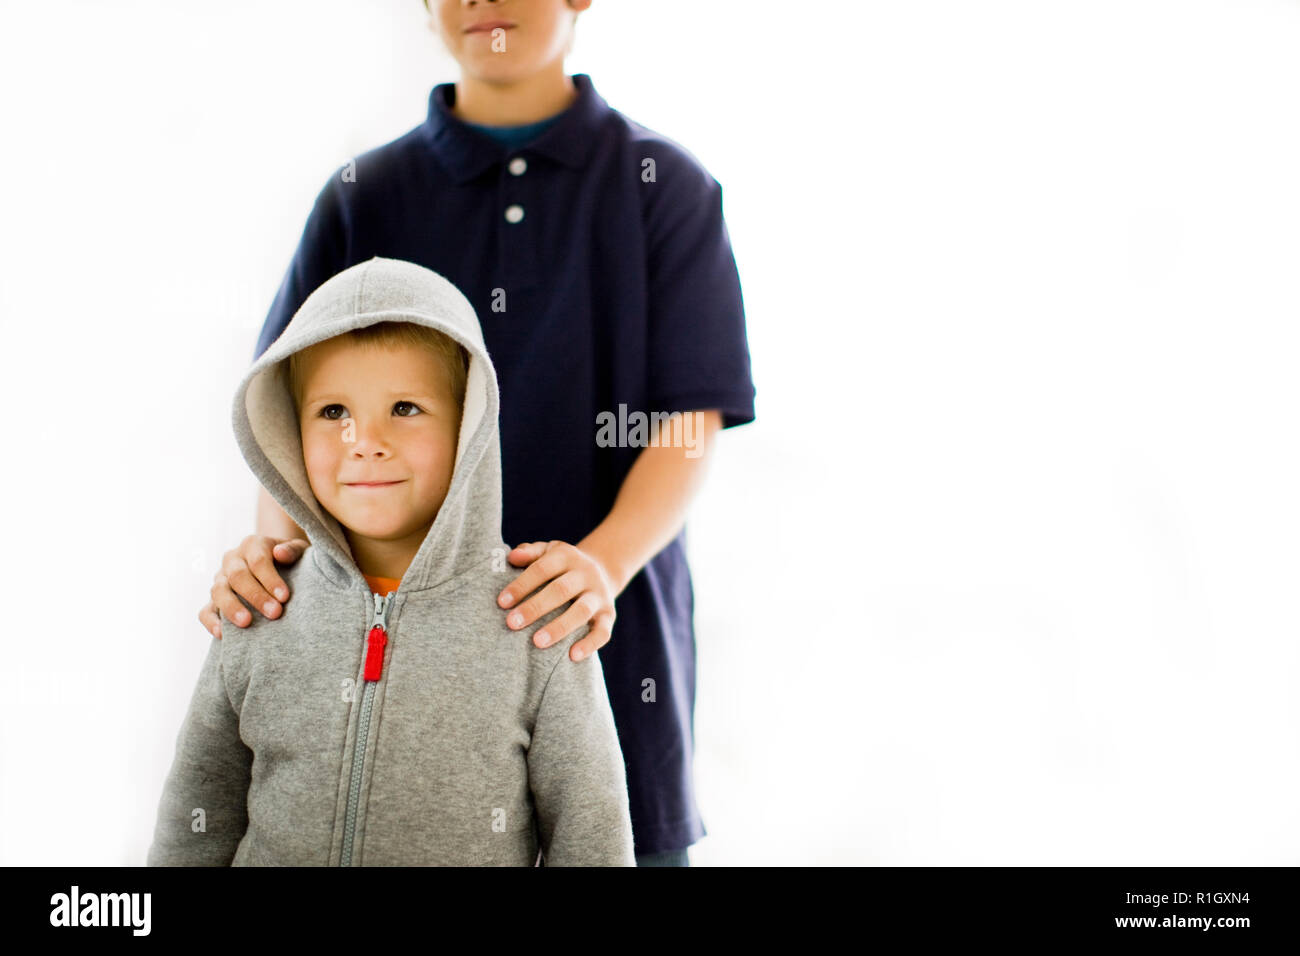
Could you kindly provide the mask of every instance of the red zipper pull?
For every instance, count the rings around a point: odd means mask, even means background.
[[[384,650],[387,639],[385,630],[376,624],[368,633],[368,642],[364,672],[364,681],[378,681],[382,673]]]

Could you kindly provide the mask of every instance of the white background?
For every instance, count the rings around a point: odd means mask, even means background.
[[[708,837],[691,850],[694,864],[1300,864],[1298,744],[1300,472],[1296,435],[1300,228],[1300,4],[1278,0],[967,0],[817,3],[598,0],[581,18],[568,72],[587,72],[613,107],[687,146],[720,181],[746,299],[758,421],[724,433],[689,524],[700,660],[696,770]],[[0,864],[142,864],[176,735],[209,639],[196,620],[221,553],[252,530],[255,486],[232,439],[229,403],[319,187],[338,165],[422,122],[431,85],[457,77],[416,0],[2,3],[0,7],[1,316],[5,442],[2,581],[8,714],[0,725]]]

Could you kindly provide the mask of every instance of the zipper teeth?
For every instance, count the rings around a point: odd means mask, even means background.
[[[340,866],[351,866],[357,810],[363,763],[368,742],[368,732],[376,681],[367,681],[364,688],[356,743],[354,747],[354,755],[350,777],[347,804],[345,814],[345,830],[340,862]],[[372,621],[367,630],[367,641],[370,630],[378,625],[387,633],[387,617],[392,595],[375,595]]]
[[[364,690],[357,744],[354,753],[345,819],[345,832],[341,866],[351,866],[357,809],[361,779],[361,775],[368,735],[368,729],[375,683],[368,681]]]

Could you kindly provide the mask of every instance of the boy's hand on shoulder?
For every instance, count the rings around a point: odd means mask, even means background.
[[[507,626],[518,631],[573,599],[573,604],[561,615],[532,636],[537,647],[546,647],[564,638],[585,624],[589,624],[589,632],[570,649],[570,660],[577,661],[594,653],[610,641],[616,613],[614,606],[616,591],[611,573],[596,555],[566,542],[556,540],[548,542],[531,542],[516,547],[507,556],[512,565],[527,567],[498,597],[499,606],[507,609]],[[539,588],[543,590],[520,604],[520,600]]]
[[[290,564],[297,561],[310,544],[300,538],[283,540],[255,534],[248,536],[235,548],[225,553],[210,592],[210,600],[199,612],[200,623],[217,639],[221,639],[221,614],[242,628],[252,623],[252,616],[241,601],[241,597],[268,618],[276,619],[282,611],[281,603],[289,599],[289,590],[275,568],[275,562]]]

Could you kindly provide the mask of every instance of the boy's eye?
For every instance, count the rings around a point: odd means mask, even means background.
[[[348,417],[345,407],[337,403],[332,403],[321,408],[320,416],[330,420],[340,420]],[[420,407],[412,402],[403,400],[394,404],[394,412],[401,417],[411,417],[416,413],[422,412]]]
[[[341,421],[347,418],[347,409],[335,402],[321,409],[321,418],[333,421]],[[400,418],[408,419],[421,410],[420,406],[413,402],[395,402],[393,409]],[[411,414],[401,411],[403,408],[413,408]],[[333,414],[336,407],[341,414],[337,415]]]
[[[335,401],[332,405],[327,405],[321,409],[321,418],[336,421],[347,418],[347,409]],[[414,402],[396,402],[392,410],[399,413],[400,418],[407,419],[412,417],[399,411],[399,408],[410,408],[414,411],[421,411],[421,407]],[[335,407],[343,415],[334,415]]]

